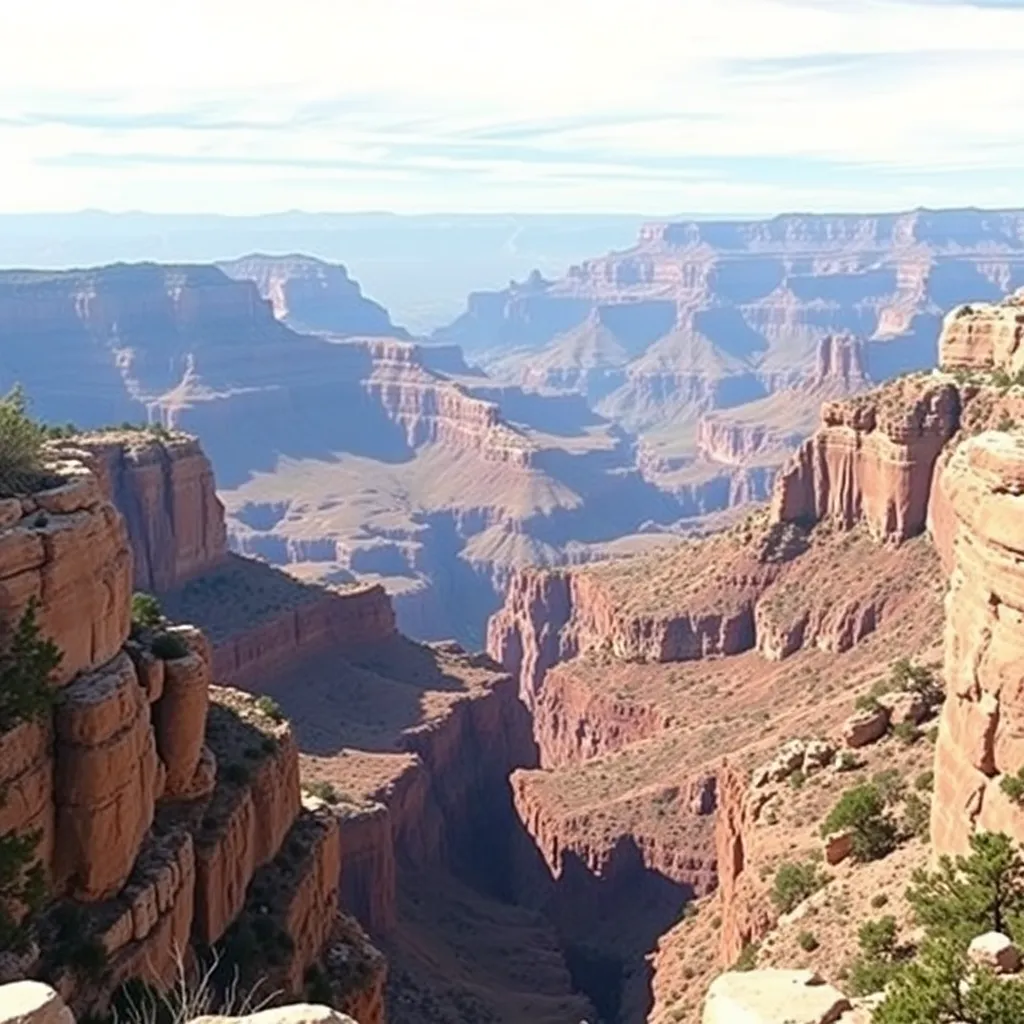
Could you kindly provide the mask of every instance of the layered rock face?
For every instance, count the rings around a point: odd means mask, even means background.
[[[52,466],[63,482],[59,486],[5,502],[7,518],[0,532],[0,577],[3,581],[4,621],[8,628],[35,598],[39,623],[64,656],[54,681],[62,693],[52,713],[42,720],[20,722],[0,737],[0,832],[38,835],[36,853],[46,877],[48,904],[36,923],[39,961],[20,967],[49,977],[74,1008],[103,1010],[119,985],[132,978],[170,985],[192,940],[208,944],[252,926],[252,881],[260,868],[282,872],[294,894],[281,902],[276,921],[293,954],[279,988],[283,994],[302,994],[306,969],[323,959],[335,935],[339,865],[338,825],[332,815],[318,817],[320,840],[303,842],[297,750],[288,725],[260,711],[252,697],[211,686],[213,654],[201,631],[175,626],[167,640],[179,649],[157,657],[145,632],[128,640],[132,562],[126,523],[103,494],[108,485],[71,457],[69,446]],[[70,940],[102,948],[102,964],[89,975],[60,952]],[[383,984],[383,964],[362,978],[369,991]],[[260,899],[277,898],[287,885],[270,885]],[[190,476],[171,479],[189,498]],[[89,452],[106,466],[109,448]],[[164,494],[171,508],[180,507],[171,493]],[[297,848],[310,850],[296,863]]]
[[[963,441],[943,469],[941,483],[953,522],[952,563],[947,606],[945,677],[949,696],[943,714],[936,754],[936,797],[933,803],[932,837],[936,852],[965,853],[973,830],[1005,832],[1017,839],[1024,839],[1024,812],[1000,789],[1001,776],[1018,772],[1024,756],[1020,738],[1024,731],[1024,713],[1016,682],[1024,633],[1021,626],[1024,601],[1019,560],[1024,544],[1019,528],[1024,477],[1024,442],[1018,434],[989,432]]]
[[[298,331],[343,336],[383,336],[408,339],[408,333],[393,324],[385,308],[363,296],[359,284],[350,278],[346,267],[299,255],[277,257],[253,255],[218,265],[231,278],[254,281],[263,298],[270,302],[276,317]]]
[[[933,470],[941,449],[957,430],[960,419],[960,396],[954,385],[918,378],[901,379],[859,398],[825,404],[822,411],[822,428],[803,445],[777,482],[772,504],[772,517],[779,522],[816,522],[827,517],[847,528],[862,520],[876,538],[899,542],[921,531],[925,525]]]
[[[1024,289],[1020,289],[1012,296],[1000,303],[965,304],[954,309],[945,317],[940,342],[940,365],[949,370],[986,370],[1001,369],[1013,377],[1024,368]]]
[[[60,451],[83,459],[95,473],[108,500],[114,503],[126,521],[134,558],[134,587],[147,592],[165,592],[215,567],[225,559],[227,547],[223,508],[216,494],[213,470],[196,438],[176,434],[162,440],[142,431],[85,435],[54,445]]]

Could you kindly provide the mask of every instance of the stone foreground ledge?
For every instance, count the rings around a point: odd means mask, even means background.
[[[75,1024],[74,1016],[55,990],[46,984],[33,981],[23,981],[0,986],[0,1024]],[[241,1017],[206,1016],[194,1019],[190,1024],[301,1024],[357,1024],[351,1018],[326,1006],[305,1004],[296,1004],[267,1010]]]
[[[710,987],[704,1009],[703,1024],[835,1024],[846,1011],[852,1010],[851,1003],[841,992],[824,982],[816,973],[806,970],[767,970],[729,972],[719,976]]]

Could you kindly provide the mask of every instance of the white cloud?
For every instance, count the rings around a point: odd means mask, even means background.
[[[9,209],[129,208],[247,211],[290,208],[502,209],[764,210],[801,206],[889,207],[909,203],[998,203],[1013,195],[1014,170],[1024,164],[1024,9],[874,0],[578,0],[373,0],[295,0],[270,12],[248,0],[135,0],[36,0],[0,8],[0,206]],[[977,176],[957,183],[953,171]]]

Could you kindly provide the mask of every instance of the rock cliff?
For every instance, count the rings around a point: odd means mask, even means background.
[[[937,852],[965,852],[969,835],[976,829],[1005,832],[1017,838],[1024,838],[1024,816],[1000,786],[1001,776],[1016,773],[1021,763],[1021,710],[1013,683],[1023,638],[1020,633],[1020,611],[1024,606],[1018,560],[1023,540],[1017,536],[1024,465],[1024,444],[1017,433],[986,432],[963,441],[944,467],[941,484],[952,525],[951,572],[947,602],[945,675],[949,696],[943,715],[936,754],[937,793],[933,806],[932,836]]]
[[[973,303],[959,306],[946,315],[940,340],[940,366],[952,370],[984,370],[1001,369],[1013,377],[1024,368],[1024,355],[1020,352],[1024,341],[1024,288],[1000,303]]]
[[[213,656],[204,634],[189,627],[173,627],[160,647],[148,631],[129,633],[132,557],[125,521],[104,494],[111,483],[72,458],[70,444],[50,466],[60,485],[5,502],[6,519],[0,532],[0,577],[3,581],[3,620],[9,628],[34,598],[41,630],[64,655],[54,681],[62,693],[51,713],[40,720],[18,722],[0,737],[0,832],[37,836],[35,851],[46,881],[46,904],[31,921],[29,956],[12,969],[46,975],[78,1011],[103,1010],[120,985],[135,977],[163,987],[174,981],[192,942],[204,945],[244,932],[254,876],[262,868],[284,872],[281,885],[270,885],[264,898],[281,897],[287,879],[295,894],[281,900],[280,930],[293,958],[279,986],[283,995],[302,995],[306,970],[326,958],[337,893],[339,851],[336,822],[329,816],[324,841],[298,844],[314,852],[296,857],[294,834],[303,839],[297,750],[288,725],[244,694],[212,686]],[[186,472],[173,476],[164,496],[171,508],[188,508],[196,477]],[[195,521],[184,515],[167,537],[186,553],[204,550],[183,525]],[[226,954],[249,971],[261,966],[237,944]],[[381,986],[384,972],[378,957],[362,984]],[[103,471],[112,448],[84,449]],[[206,465],[197,448],[184,453]],[[160,565],[175,566],[173,550]],[[153,535],[139,529],[133,540]]]
[[[847,528],[862,520],[876,538],[898,542],[919,533],[925,526],[933,471],[940,451],[959,427],[961,398],[954,384],[920,377],[903,378],[858,398],[824,404],[820,431],[802,445],[797,454],[778,479],[772,503],[772,517],[779,522],[816,522],[827,517]]]
[[[345,267],[302,255],[272,256],[255,254],[218,265],[231,278],[254,281],[263,298],[271,303],[275,317],[300,332],[321,333],[336,336],[385,336],[395,338],[408,338],[407,332],[393,324],[385,307],[363,296],[359,284],[350,278]]]
[[[227,544],[223,508],[216,494],[213,470],[197,439],[184,435],[172,435],[162,438],[146,431],[109,431],[101,434],[83,435],[53,444],[57,451],[82,459],[96,475],[107,498],[117,506],[127,525],[134,558],[134,588],[155,593],[167,591],[217,566],[226,556]]]

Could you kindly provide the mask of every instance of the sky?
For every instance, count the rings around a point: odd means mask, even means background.
[[[491,0],[291,0],[272,4],[243,0],[2,0],[0,9],[0,213],[85,209],[244,214],[278,211],[516,212],[743,213],[888,210],[921,206],[1024,206],[1024,0]]]

